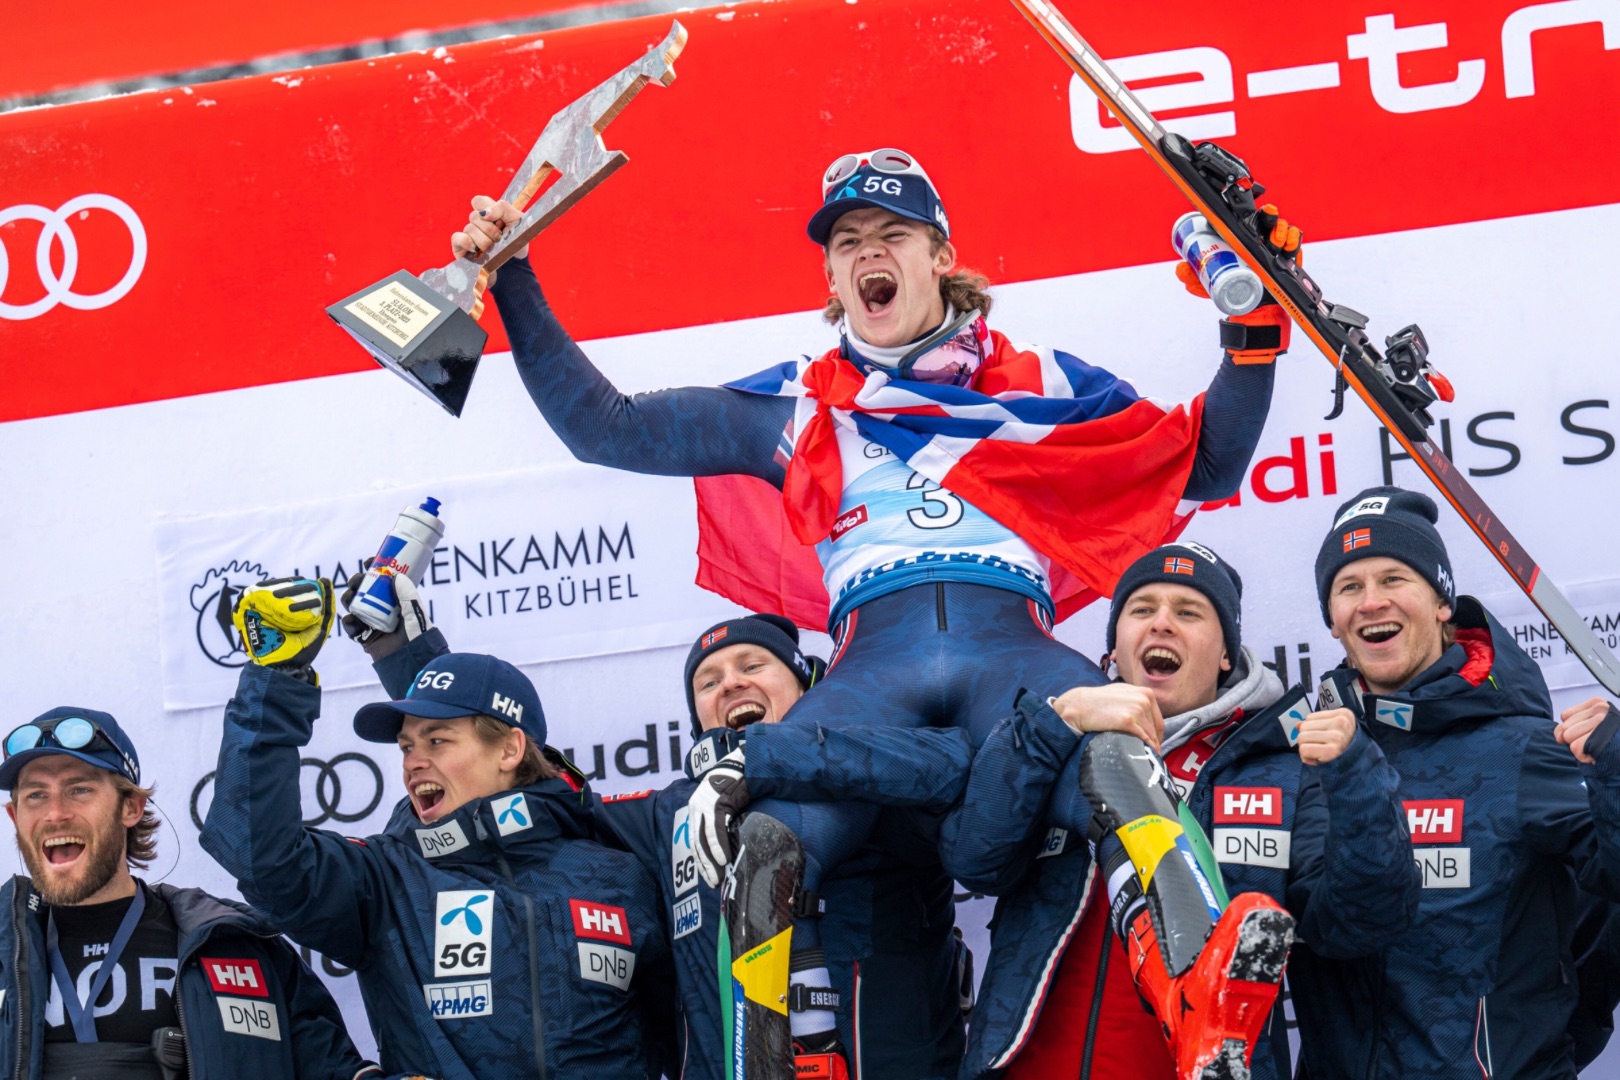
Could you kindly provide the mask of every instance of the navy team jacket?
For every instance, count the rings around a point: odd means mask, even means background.
[[[785,724],[705,732],[687,754],[684,777],[664,787],[602,798],[596,818],[601,840],[633,853],[658,880],[674,962],[678,1030],[672,1039],[661,1034],[667,1075],[685,1080],[722,1080],[726,1073],[717,979],[720,896],[697,876],[686,805],[702,774],[746,737],[749,787],[755,798],[853,799],[941,813],[960,796],[971,754],[965,733],[934,728],[919,732],[861,725],[835,728]],[[858,864],[826,881],[822,896],[828,908],[821,933],[830,968],[845,994],[839,1022],[848,1048],[856,1047],[857,971],[878,968],[880,978],[908,979],[918,970],[939,975],[925,993],[912,989],[912,1004],[938,998],[959,1013],[955,939],[950,933],[951,896],[946,885],[942,918],[938,884],[905,869],[868,873]],[[862,1041],[872,1076],[929,1076],[960,1057],[964,1037],[959,1016],[954,1024],[916,1023],[893,1029],[898,1003],[886,997],[867,1006],[874,1014]],[[373,665],[386,690],[396,697],[409,687],[420,669],[449,647],[436,628]]]
[[[1363,726],[1397,771],[1423,888],[1413,927],[1379,955],[1358,961],[1300,956],[1289,969],[1300,1023],[1322,1034],[1315,1044],[1302,1043],[1302,1067],[1312,1080],[1330,1078],[1575,1077],[1572,1041],[1566,1033],[1579,994],[1572,948],[1578,888],[1615,898],[1620,879],[1620,743],[1610,742],[1593,766],[1582,765],[1553,737],[1554,713],[1542,674],[1505,629],[1471,597],[1462,596],[1454,608],[1458,642],[1395,695],[1362,695],[1354,671],[1331,671],[1323,686],[1360,714]]]
[[[1417,902],[1418,882],[1404,820],[1395,797],[1397,779],[1372,739],[1359,734],[1343,755],[1321,766],[1305,767],[1287,738],[1294,719],[1310,711],[1299,688],[1279,697],[1280,684],[1245,651],[1245,666],[1213,711],[1232,715],[1230,700],[1243,700],[1245,714],[1204,763],[1186,799],[1202,827],[1210,834],[1229,893],[1264,891],[1290,910],[1298,922],[1296,956],[1313,949],[1336,955],[1364,955],[1382,949],[1410,925]],[[992,926],[992,949],[961,1077],[987,1077],[1010,1063],[1034,1037],[1074,1038],[1075,1034],[1037,1030],[1040,1012],[1071,936],[1086,912],[1095,867],[1085,840],[1092,815],[1078,785],[1083,741],[1045,702],[1025,694],[1010,719],[997,726],[975,759],[964,804],[945,821],[945,865],[968,887],[1001,897]],[[1285,1031],[1274,1015],[1268,1039],[1254,1054],[1256,1077],[1291,1076]]]
[[[199,890],[161,884],[150,887],[165,901],[177,925],[179,970],[175,982],[175,996],[192,1080],[229,1080],[250,1076],[260,1080],[351,1080],[380,1077],[382,1071],[360,1057],[326,988],[279,934],[252,912]],[[41,900],[28,878],[17,876],[0,885],[0,908],[10,916],[0,920],[0,1057],[14,1077],[38,1077],[42,1066],[45,1009],[50,990]]]
[[[300,748],[308,743],[320,702],[320,690],[271,669],[249,665],[227,707],[214,798],[201,838],[203,847],[237,880],[245,898],[293,939],[355,969],[384,1068],[452,1080],[523,1076],[564,1080],[637,1080],[657,1074],[642,994],[666,994],[672,979],[656,883],[635,858],[593,842],[593,794],[558,778],[470,802],[429,827],[420,825],[404,800],[384,833],[358,840],[302,826],[298,778]]]

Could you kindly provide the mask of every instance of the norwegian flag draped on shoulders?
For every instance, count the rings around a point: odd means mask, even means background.
[[[747,475],[697,478],[699,584],[751,610],[782,613],[807,629],[825,629],[830,605],[813,545],[828,537],[838,515],[843,476],[835,429],[845,427],[894,453],[917,473],[966,500],[1013,531],[1051,560],[1053,597],[1059,622],[1110,591],[1122,571],[1143,552],[1180,534],[1193,510],[1179,505],[1196,453],[1203,396],[1169,410],[1139,396],[1127,382],[1070,355],[1041,346],[1017,345],[979,323],[986,358],[968,387],[892,379],[883,370],[864,375],[835,348],[819,358],[784,363],[728,385],[740,391],[800,398],[793,423],[784,433],[779,453],[787,467],[783,491]]]

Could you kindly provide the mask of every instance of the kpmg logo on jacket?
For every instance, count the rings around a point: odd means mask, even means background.
[[[435,1019],[440,1021],[487,1016],[493,1013],[492,985],[488,979],[447,983],[427,984],[423,986],[426,1002]]]
[[[702,912],[701,897],[697,892],[676,901],[672,909],[672,939],[677,940],[700,929],[702,925]]]
[[[491,971],[491,959],[496,911],[492,893],[487,890],[442,891],[436,894],[433,956],[435,977],[487,974]]]

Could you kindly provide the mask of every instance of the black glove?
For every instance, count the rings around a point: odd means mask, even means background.
[[[346,613],[341,617],[341,626],[346,635],[359,643],[374,663],[392,654],[431,629],[432,625],[415,584],[407,576],[396,574],[393,579],[396,598],[400,611],[400,620],[393,631],[379,631],[350,612],[365,569],[350,576],[339,601]],[[372,560],[368,558],[364,566],[368,569]]]

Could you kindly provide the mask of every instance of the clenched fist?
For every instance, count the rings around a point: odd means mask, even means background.
[[[520,220],[522,213],[509,202],[496,200],[479,194],[471,200],[472,211],[464,229],[453,233],[451,238],[452,254],[457,258],[466,258],[488,253],[506,229]],[[527,257],[528,244],[514,253],[514,258]]]
[[[1319,765],[1337,758],[1347,749],[1356,736],[1357,725],[1354,715],[1347,709],[1342,708],[1310,713],[1299,725],[1296,748],[1303,762],[1308,765]]]
[[[1079,733],[1116,731],[1135,736],[1155,750],[1159,750],[1163,736],[1164,720],[1155,696],[1147,689],[1124,683],[1114,683],[1102,686],[1073,688],[1059,697],[1049,699],[1049,704],[1071,729]]]

